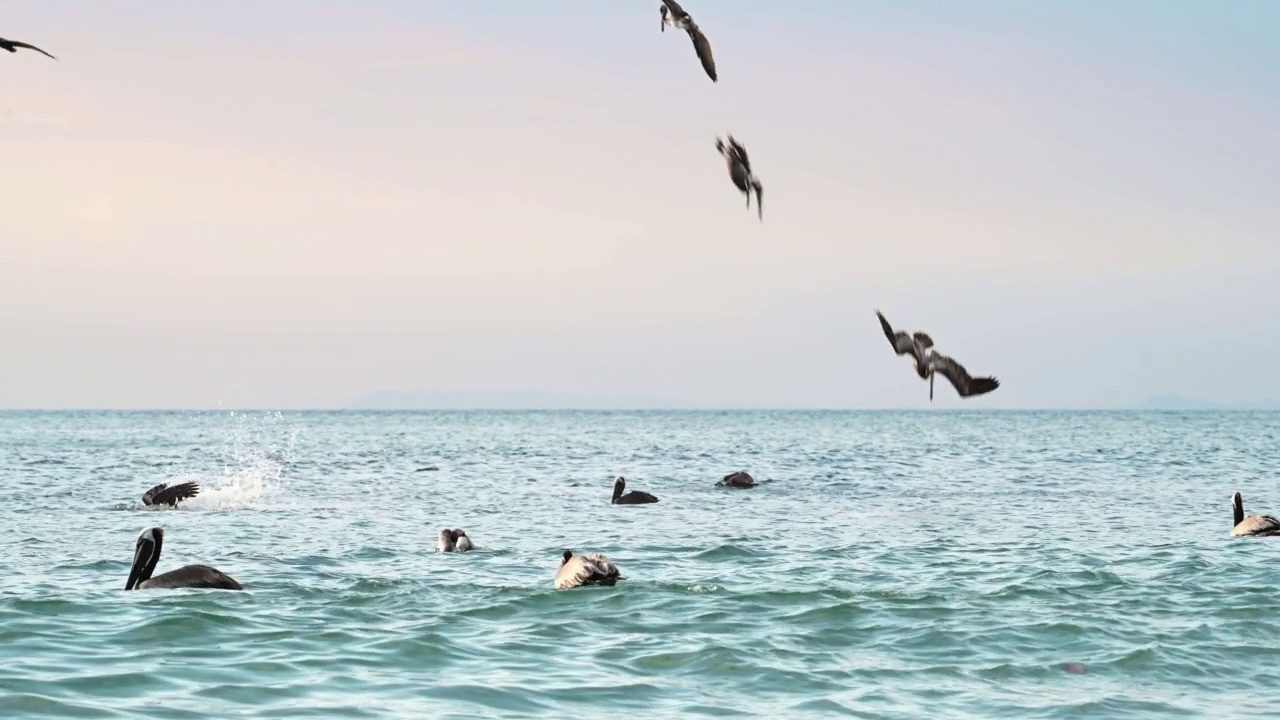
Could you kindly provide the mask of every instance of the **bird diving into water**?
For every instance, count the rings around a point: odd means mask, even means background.
[[[8,40],[4,38],[0,38],[0,49],[6,50],[11,53],[16,53],[18,48],[23,48],[33,50],[42,54],[52,59],[57,60],[53,55],[33,45],[14,40]]]
[[[752,171],[749,158],[744,146],[733,138],[732,134],[727,134],[727,143],[717,137],[716,148],[725,158],[731,179],[735,186],[746,195],[746,207],[750,209],[752,189],[756,194],[759,219],[763,220],[762,191],[762,186]]]
[[[930,380],[930,400],[933,400],[933,385],[935,373],[940,373],[948,379],[961,397],[969,397],[988,393],[999,387],[999,381],[993,377],[971,377],[964,367],[954,360],[933,350],[933,341],[927,333],[919,331],[909,335],[904,331],[895,331],[878,309],[876,313],[885,334],[898,356],[910,354],[914,362],[916,371],[920,378]]]
[[[710,43],[689,14],[674,0],[663,0],[664,4],[660,8],[662,21],[661,30],[665,33],[665,27],[669,25],[676,28],[685,30],[692,41],[697,55],[706,73],[715,83],[718,79]]]
[[[162,483],[155,486],[146,491],[143,496],[143,503],[148,506],[163,505],[175,506],[178,502],[198,495],[200,491],[199,485],[191,481],[172,486]]]
[[[163,546],[164,530],[159,527],[151,527],[143,530],[137,538],[134,558],[126,584],[125,590],[144,589],[190,588],[243,590],[241,584],[218,569],[204,565],[189,565],[152,577]]]

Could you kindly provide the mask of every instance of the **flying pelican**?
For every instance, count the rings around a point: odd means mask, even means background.
[[[58,59],[45,51],[33,45],[18,41],[0,38],[0,49],[6,50],[11,53],[16,53],[18,48],[24,48],[34,50],[52,59]]]
[[[1273,516],[1252,514],[1246,517],[1244,513],[1242,496],[1240,492],[1235,492],[1232,497],[1233,515],[1233,528],[1230,534],[1235,537],[1248,536],[1280,536],[1280,520]]]
[[[675,0],[664,0],[660,10],[662,20],[661,31],[665,33],[665,27],[669,25],[687,32],[692,41],[697,55],[705,71],[714,83],[718,80],[710,43],[689,14],[683,10]]]
[[[727,134],[728,144],[717,137],[716,148],[725,158],[731,179],[737,188],[745,194],[748,210],[751,202],[751,190],[755,190],[759,219],[763,220],[762,191],[762,186],[751,170],[749,158],[744,146],[734,139],[731,134]]]
[[[465,530],[455,528],[452,532],[456,552],[465,552],[475,549],[471,540],[466,534]]]
[[[562,562],[554,580],[555,588],[561,590],[590,585],[614,586],[617,581],[625,579],[620,574],[618,569],[602,554],[576,555],[569,549],[565,549],[562,554]]]
[[[148,506],[159,505],[166,505],[175,506],[179,501],[199,495],[200,489],[197,483],[191,482],[186,482],[171,487],[164,483],[159,484],[146,491],[143,496],[143,503]]]
[[[975,396],[990,392],[999,387],[999,381],[993,377],[971,377],[964,367],[950,357],[941,354],[932,349],[934,344],[930,336],[926,332],[918,331],[911,335],[903,331],[895,331],[880,311],[876,312],[885,335],[898,355],[910,354],[913,358],[917,374],[923,379],[928,379],[930,384],[930,400],[933,400],[933,386],[935,373],[941,373],[949,380],[961,397]]]
[[[161,527],[151,527],[143,530],[137,538],[135,553],[125,590],[142,589],[193,588],[243,590],[241,584],[221,571],[205,565],[187,565],[154,577],[153,573],[159,558],[163,542],[164,532]]]
[[[646,504],[659,502],[657,497],[647,492],[639,491],[632,491],[623,495],[626,482],[624,477],[620,476],[615,480],[611,504]]]
[[[736,488],[749,488],[754,487],[756,483],[751,475],[744,471],[739,471],[727,475],[715,485],[719,487]]]

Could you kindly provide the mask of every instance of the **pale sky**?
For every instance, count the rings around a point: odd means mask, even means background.
[[[786,18],[764,0],[686,0],[714,47],[721,81],[706,78],[684,34],[659,31],[658,0],[382,0],[366,3],[313,0],[8,0],[0,36],[32,42],[59,57],[0,54],[0,408],[322,408],[377,390],[512,391],[658,396],[702,404],[928,408],[927,388],[881,336],[874,308],[905,330],[923,329],[975,374],[996,374],[1004,386],[987,397],[962,401],[943,383],[932,407],[1016,408],[1117,406],[1165,393],[1237,403],[1280,397],[1280,257],[1280,3],[1098,0],[788,0]],[[765,191],[764,224],[731,184],[713,141],[727,130],[746,144]]]

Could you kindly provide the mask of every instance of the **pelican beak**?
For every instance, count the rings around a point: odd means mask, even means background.
[[[934,392],[934,375],[931,371],[929,379],[930,381],[930,393],[929,398],[932,403]]]
[[[141,574],[142,570],[146,565],[150,558],[154,544],[147,540],[143,539],[138,542],[135,554],[125,588],[127,590],[133,590],[137,583]]]

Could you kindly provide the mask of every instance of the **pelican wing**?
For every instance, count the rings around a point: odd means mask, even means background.
[[[163,504],[174,505],[178,502],[198,495],[200,491],[198,484],[191,482],[186,482],[171,487],[164,483],[158,484],[144,493],[143,502],[147,505],[159,505]]]
[[[913,341],[919,345],[924,349],[928,349],[934,347],[934,342],[928,334],[922,331],[917,331],[912,334]]]
[[[1232,536],[1280,536],[1280,521],[1275,516],[1254,514],[1246,517],[1234,527],[1231,533]]]
[[[879,320],[884,333],[893,347],[897,355],[903,355],[913,353],[914,349],[914,344],[911,337],[905,331],[895,331],[880,311],[875,311]]]
[[[930,357],[931,366],[934,371],[943,375],[949,380],[961,397],[967,397],[979,395],[990,392],[999,387],[999,381],[993,377],[972,377],[963,366],[951,358],[934,352]]]
[[[187,565],[172,571],[160,574],[138,584],[138,588],[154,589],[177,588],[194,588],[243,590],[241,584],[218,569],[204,565]]]
[[[715,82],[718,80],[715,64],[710,44],[706,37],[698,27],[690,21],[688,29],[688,33],[693,43],[697,55],[707,75]]]
[[[589,585],[614,585],[621,577],[617,568],[603,554],[591,554],[589,555],[574,555],[562,564],[555,578],[555,589],[567,589]]]
[[[15,48],[24,48],[36,51],[52,59],[58,60],[57,58],[45,51],[33,45],[18,41],[8,40],[6,41],[0,41],[0,44],[6,44]]]
[[[674,17],[681,17],[687,15],[681,6],[674,0],[663,0],[664,3],[669,10],[673,13]]]
[[[728,139],[733,150],[739,157],[744,168],[750,173],[750,162],[748,154],[743,145],[730,135]]]
[[[658,498],[654,495],[650,493],[642,491],[631,491],[619,497],[618,504],[649,504],[659,502]]]

